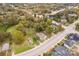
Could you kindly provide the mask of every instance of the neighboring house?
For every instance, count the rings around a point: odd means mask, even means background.
[[[72,47],[76,42],[74,40],[70,40],[70,39],[66,41],[65,40],[64,46],[68,48]]]
[[[54,49],[53,55],[56,56],[71,56],[72,54],[69,50],[68,52],[68,48],[72,48],[71,47],[75,45],[73,44],[77,44],[75,43],[79,41],[79,34],[71,34],[69,37],[69,39],[65,41],[64,45],[63,46],[59,46]],[[78,47],[79,47],[79,46],[78,45]]]
[[[42,18],[43,18],[43,15],[37,15],[37,17]]]
[[[79,41],[79,34],[74,34],[70,36],[69,39],[76,41]]]
[[[67,6],[68,9],[70,9],[74,8],[74,6]]]
[[[49,13],[47,13],[43,15],[45,16],[45,17],[49,19],[54,19],[56,16]]]
[[[61,16],[61,23],[63,24],[67,22],[66,17],[65,16]]]
[[[56,18],[55,17],[55,15],[48,15],[47,18],[52,19]]]
[[[72,51],[75,52],[76,56],[77,55],[79,54],[79,43],[77,44],[73,47]]]
[[[41,14],[34,14],[31,16],[38,18],[43,18],[43,15]]]
[[[79,35],[77,34],[74,34],[70,35],[69,39],[65,41],[64,46],[69,47],[69,48],[73,46],[78,40],[79,42]]]
[[[0,15],[6,15],[6,13],[1,11],[0,10]]]
[[[61,24],[63,24],[67,23],[67,20],[65,19],[61,19]]]
[[[72,14],[68,14],[68,16],[74,17],[72,16],[77,17],[77,14],[73,13]]]
[[[55,52],[52,54],[55,56],[71,56],[72,54],[63,46],[59,46],[54,49]]]
[[[56,52],[55,52],[51,55],[57,56],[61,56],[61,54],[59,54]]]
[[[61,15],[61,19],[65,19],[67,17],[63,15],[62,17]]]
[[[10,49],[9,44],[10,43],[5,43],[4,45],[3,43],[2,50],[3,51],[5,51]]]
[[[39,33],[35,34],[41,39],[39,40],[43,41],[48,37],[43,33]]]
[[[60,24],[62,23],[57,23],[56,21],[52,21],[52,26],[55,27],[62,25]]]

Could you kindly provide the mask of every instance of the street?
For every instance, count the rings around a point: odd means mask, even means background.
[[[75,23],[79,21],[78,19],[77,21],[76,21],[72,24],[67,27],[66,28],[65,30],[59,33],[54,36],[53,36],[38,46],[32,49],[19,54],[15,55],[16,56],[36,56],[41,54],[48,50],[48,49],[52,47],[52,48],[58,43],[63,40],[63,39],[66,35],[70,33],[74,33],[75,32],[74,27],[75,29]]]

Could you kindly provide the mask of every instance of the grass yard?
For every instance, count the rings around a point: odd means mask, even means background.
[[[17,45],[15,48],[15,54],[17,54],[28,50],[33,48],[33,46],[29,45],[30,46],[22,45]]]
[[[17,54],[28,50],[33,48],[36,43],[37,46],[38,42],[37,40],[39,39],[36,37],[33,39],[33,44],[28,44],[28,42],[24,42],[23,44],[16,45],[15,43],[15,49],[14,47],[15,53],[16,54]],[[30,28],[27,33],[27,37],[29,37],[33,38],[35,36],[35,32],[34,29]],[[16,27],[9,27],[11,28],[7,29],[7,32],[11,32],[16,29],[14,28]]]

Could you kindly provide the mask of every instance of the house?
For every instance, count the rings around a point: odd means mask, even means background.
[[[9,44],[10,43],[5,43],[4,45],[3,43],[2,50],[3,51],[5,51],[10,49]]]
[[[54,51],[55,51],[53,55],[56,56],[71,56],[72,54],[63,46],[59,46],[55,48]]]
[[[63,24],[67,22],[66,17],[65,16],[61,16],[61,23]]]
[[[50,19],[54,19],[56,16],[48,13],[44,15],[46,18]]]
[[[65,40],[64,46],[68,48],[72,47],[76,42],[74,40],[70,40],[70,39],[66,41]]]
[[[0,10],[0,15],[6,15],[6,13],[1,11]]]
[[[68,9],[71,9],[75,7],[73,6],[68,6],[67,5]]]
[[[36,35],[41,39],[39,40],[43,41],[48,37],[43,33],[36,33]]]
[[[78,40],[79,42],[79,35],[77,34],[71,34],[69,37],[69,39],[65,41],[64,46],[68,47],[72,47]]]
[[[65,19],[61,19],[61,24],[63,24],[67,23],[67,20]]]
[[[62,25],[60,24],[62,23],[57,23],[56,21],[52,21],[52,26],[55,27]]]
[[[63,15],[62,17],[61,15],[61,19],[65,19],[67,17]]]
[[[51,55],[57,56],[61,56],[61,54],[59,54],[56,52],[55,52]]]
[[[54,19],[55,17],[55,15],[48,15],[47,17],[50,19]]]
[[[43,18],[43,15],[41,14],[32,14],[33,17],[39,18]]]
[[[79,41],[79,34],[73,34],[68,38],[75,41]]]
[[[77,44],[73,47],[72,51],[76,53],[77,56],[79,53],[79,43]]]
[[[72,17],[74,17],[72,16],[77,17],[77,14],[72,13],[67,15]]]

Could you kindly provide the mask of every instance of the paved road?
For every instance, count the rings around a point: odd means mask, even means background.
[[[66,28],[65,30],[61,32],[54,36],[53,36],[40,45],[32,49],[19,54],[15,55],[16,56],[35,56],[39,55],[44,52],[46,51],[51,47],[53,47],[58,43],[63,40],[64,37],[68,34],[73,32],[74,34],[75,29],[74,31],[75,23],[78,22],[79,22],[79,20],[77,20],[77,21],[67,27]]]
[[[72,24],[67,27],[66,28],[63,32],[58,33],[57,35],[53,36],[47,40],[43,43],[36,47],[28,51],[26,51],[22,53],[15,55],[16,56],[36,56],[41,54],[46,51],[51,47],[53,47],[58,43],[63,40],[64,37],[68,34],[74,32],[74,26],[75,28],[74,24],[79,21],[76,21],[76,22]],[[59,12],[65,10],[63,9],[56,11],[56,13],[54,11],[54,14],[58,13]],[[26,10],[21,10],[24,11]]]

